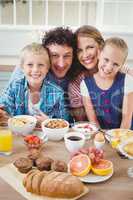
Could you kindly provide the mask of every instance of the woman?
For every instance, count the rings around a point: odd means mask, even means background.
[[[103,45],[104,44],[104,40],[101,34],[95,27],[89,26],[83,26],[79,28],[75,33],[77,40],[77,56],[78,60],[80,63],[80,65],[78,65],[77,69],[75,72],[75,76],[76,78],[72,81],[70,82],[68,92],[70,101],[70,105],[72,110],[72,114],[76,121],[83,121],[87,119],[86,116],[83,106],[82,99],[80,93],[80,84],[81,82],[85,77],[94,73],[97,71],[98,53]]]
[[[90,76],[97,71],[98,53],[100,52],[104,44],[104,40],[99,30],[94,27],[85,25],[85,26],[80,27],[75,33],[77,41],[77,58],[80,64],[76,65],[77,68],[75,72],[75,79],[70,82],[68,90],[68,95],[69,95],[71,111],[73,116],[76,121],[83,121],[87,120],[87,119],[84,108],[83,107],[82,98],[80,92],[80,84],[83,79],[87,76]],[[125,67],[121,70],[125,73],[127,73],[133,75],[133,71]]]

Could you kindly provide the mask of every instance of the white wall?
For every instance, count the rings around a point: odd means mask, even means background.
[[[0,31],[0,65],[13,65],[17,64],[18,58],[19,53],[21,49],[22,48],[27,44],[28,44],[34,41],[38,41],[40,40],[39,35],[37,30],[34,31],[29,29],[30,30],[15,30],[11,29],[5,30],[7,29],[3,29],[1,30]],[[123,38],[127,43],[129,47],[128,63],[129,62],[133,67],[133,33],[113,33],[109,33],[105,32],[107,33],[103,33],[104,38],[107,38],[111,36],[119,36]]]

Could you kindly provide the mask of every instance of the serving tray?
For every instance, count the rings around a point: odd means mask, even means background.
[[[13,164],[9,164],[5,166],[0,168],[0,177],[10,185],[18,192],[27,199],[30,200],[60,200],[58,199],[63,200],[74,200],[78,199],[83,196],[89,192],[89,188],[86,186],[84,186],[84,192],[80,195],[76,197],[72,198],[55,198],[43,196],[36,195],[28,192],[26,191],[22,183],[23,181],[23,177],[24,179],[25,174],[22,174],[19,172],[17,170],[14,166]]]

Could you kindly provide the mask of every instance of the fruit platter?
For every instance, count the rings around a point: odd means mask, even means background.
[[[110,160],[104,159],[103,150],[99,149],[97,149],[94,147],[90,147],[88,148],[84,148],[74,154],[71,159],[68,165],[68,169],[71,174],[75,176],[78,176],[81,181],[88,183],[95,183],[102,182],[109,179],[113,174],[113,164]]]

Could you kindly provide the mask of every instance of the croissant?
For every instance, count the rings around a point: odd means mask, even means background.
[[[34,169],[35,170],[31,170],[26,176],[23,181],[23,184],[27,191],[28,192],[34,193],[40,195],[51,197],[62,198],[72,198],[77,196],[84,192],[84,185],[78,178],[67,173],[62,172],[50,171],[48,172],[36,170]]]
[[[132,143],[126,144],[124,147],[124,149],[129,155],[133,156],[133,141]]]

